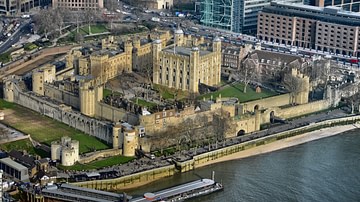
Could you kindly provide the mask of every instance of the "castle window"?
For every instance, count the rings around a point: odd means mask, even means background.
[[[166,111],[163,112],[163,117],[166,117]]]

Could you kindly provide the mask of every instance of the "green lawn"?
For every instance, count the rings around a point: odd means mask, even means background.
[[[80,131],[70,127],[62,123],[49,118],[29,109],[23,107],[19,105],[12,103],[5,102],[5,101],[0,99],[0,108],[5,108],[5,118],[2,122],[26,134],[30,134],[33,139],[41,143],[46,143],[44,144],[50,145],[52,141],[56,140],[60,140],[61,136],[68,136],[73,139],[78,140],[80,144],[79,147],[80,153],[84,153],[89,152],[95,150],[102,150],[110,148],[108,145],[92,136],[90,136]]]
[[[10,51],[0,54],[0,61],[1,63],[5,63],[10,62],[11,58],[11,54],[10,56],[11,51]]]
[[[38,46],[32,43],[26,43],[24,46],[24,50],[29,51],[33,50],[37,48],[38,48]]]
[[[63,170],[75,170],[79,171],[82,170],[86,170],[97,169],[110,166],[123,164],[133,160],[135,158],[133,157],[118,156],[115,156],[93,162],[91,162],[87,164],[80,164],[78,163],[72,166],[61,166],[60,164],[59,168]]]
[[[15,107],[15,104],[10,102],[8,102],[2,99],[0,99],[0,109],[11,109]]]
[[[103,92],[103,98],[104,98],[112,94],[112,92],[115,96],[120,95],[118,96],[122,95],[122,93],[115,91],[111,92],[113,91],[109,89],[105,89],[104,87]]]
[[[158,104],[151,102],[149,102],[139,98],[138,99],[134,98],[131,100],[131,101],[135,103],[137,102],[135,101],[139,102],[137,104],[144,107],[148,107],[150,108],[155,106]]]
[[[97,24],[89,26],[91,27],[91,34],[96,34],[101,33],[108,32],[108,29],[104,26],[106,25],[100,24]],[[84,35],[88,35],[89,33],[88,25],[86,25],[79,28],[79,33],[83,34]],[[76,31],[76,30],[71,34],[75,35]]]
[[[50,153],[46,153],[46,152],[40,149],[34,148],[29,139],[23,139],[25,140],[21,140],[13,142],[2,144],[0,145],[0,149],[5,151],[9,151],[14,150],[24,151],[24,150],[30,154],[34,155],[38,155],[44,158],[45,157],[50,157]]]
[[[275,92],[269,91],[265,89],[262,89],[261,93],[256,93],[254,89],[249,86],[247,86],[247,93],[243,92],[244,87],[244,83],[240,83],[228,86],[221,90],[203,95],[199,96],[199,99],[203,99],[203,97],[207,98],[211,98],[211,95],[213,95],[213,99],[214,99],[219,96],[220,93],[222,97],[235,97],[239,99],[239,102],[244,102],[272,96],[277,95]]]

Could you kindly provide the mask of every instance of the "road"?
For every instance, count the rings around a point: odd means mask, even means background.
[[[10,48],[21,39],[19,38],[31,32],[30,22],[29,20],[24,22],[23,23],[15,33],[10,37],[1,45],[0,46],[0,54],[4,53],[5,52]]]

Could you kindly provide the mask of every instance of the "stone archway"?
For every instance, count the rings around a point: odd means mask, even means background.
[[[256,104],[254,107],[254,112],[257,110],[261,109],[260,108],[259,104]]]
[[[245,133],[245,130],[242,129],[237,132],[237,136],[241,136],[245,135],[246,131]]]

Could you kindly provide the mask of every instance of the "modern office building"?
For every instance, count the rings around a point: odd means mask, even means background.
[[[321,7],[332,6],[341,7],[343,10],[355,12],[359,12],[360,10],[360,1],[358,0],[304,0],[304,4],[309,5]]]
[[[52,0],[52,4],[53,8],[64,8],[76,10],[79,9],[100,9],[104,7],[104,3],[103,0]]]
[[[322,8],[313,6],[308,6],[300,4],[289,4],[272,2],[270,6],[264,8],[259,14],[258,20],[257,39],[301,47],[310,48],[322,51],[352,56],[360,57],[359,50],[360,45],[359,38],[360,14],[352,12],[345,11],[338,7],[331,6]]]
[[[200,5],[201,19],[200,21],[203,25],[222,29],[240,33],[251,33],[255,34],[257,25],[257,13],[262,10],[263,7],[270,5],[271,0],[202,0]],[[303,0],[282,0],[282,2],[297,3],[301,3]]]
[[[6,15],[6,16],[19,14],[28,12],[32,9],[36,7],[39,7],[48,5],[51,1],[49,0],[0,0],[0,15]]]

